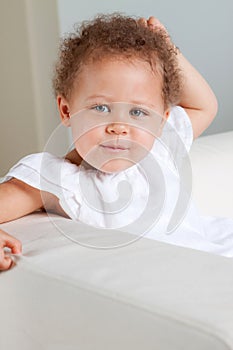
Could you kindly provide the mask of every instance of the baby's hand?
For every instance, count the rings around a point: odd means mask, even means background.
[[[140,23],[151,28],[152,29],[156,28],[156,27],[161,29],[165,31],[166,32],[167,32],[166,28],[164,26],[158,19],[153,16],[150,16],[148,20],[144,18],[140,18],[139,20],[139,24]]]
[[[171,44],[172,44],[174,50],[177,55],[179,52],[179,48],[174,45],[168,32],[164,25],[156,18],[152,16],[148,18],[150,19],[140,18],[138,21],[140,24],[150,28],[152,30],[159,28],[162,32],[163,30],[165,40]]]
[[[5,247],[10,248],[12,253],[15,254],[21,254],[22,250],[22,246],[20,241],[0,229],[0,271],[6,270],[11,268],[13,264],[14,263],[9,254],[10,253],[7,254],[4,250]]]
[[[138,21],[139,23],[152,29],[152,30],[158,28],[162,30],[166,36],[166,39],[170,41],[171,39],[167,30],[163,24],[156,18],[153,16],[152,16],[148,18],[150,19],[140,18]]]

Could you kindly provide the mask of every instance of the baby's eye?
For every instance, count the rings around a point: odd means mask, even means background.
[[[130,115],[137,118],[141,118],[147,116],[148,114],[149,113],[141,109],[135,108],[136,109],[132,109],[130,112]]]
[[[110,112],[110,108],[106,105],[97,105],[91,108],[95,110],[98,112],[105,113]]]

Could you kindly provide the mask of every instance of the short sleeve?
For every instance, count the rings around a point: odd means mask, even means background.
[[[192,125],[190,119],[185,111],[182,107],[176,106],[171,109],[169,117],[163,128],[161,135],[156,139],[151,151],[153,155],[159,162],[172,170],[176,172],[179,167],[184,164],[184,160],[188,160],[189,156],[189,152],[193,141],[193,132]]]
[[[79,209],[79,204],[75,198],[79,198],[79,194],[73,192],[74,188],[78,190],[79,186],[75,186],[75,183],[78,182],[78,177],[79,169],[77,166],[62,158],[57,157],[46,152],[29,155],[23,158],[16,164],[12,167],[3,179],[3,183],[13,178],[20,180],[29,185],[40,190],[48,192],[55,195],[59,200],[60,204],[67,214],[72,218],[77,217],[77,213]],[[68,205],[68,203],[72,203],[72,205]]]
[[[15,178],[22,181],[35,188],[40,189],[40,171],[42,159],[42,153],[38,153],[36,154],[32,154],[22,158],[10,169],[3,179],[3,183],[13,178]]]
[[[171,109],[170,114],[170,115],[166,124],[165,125],[162,137],[165,139],[167,138],[174,141],[173,143],[178,142],[182,143],[185,148],[187,152],[189,152],[192,144],[193,142],[193,131],[191,121],[185,110],[181,107],[180,106],[176,106]]]

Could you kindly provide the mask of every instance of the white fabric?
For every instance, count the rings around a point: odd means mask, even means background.
[[[37,188],[54,194],[59,198],[60,204],[66,213],[74,220],[79,220],[91,226],[114,229],[119,228],[123,231],[129,232],[139,236],[145,233],[145,237],[181,246],[188,247],[231,257],[233,256],[233,219],[221,219],[208,217],[204,218],[200,216],[193,202],[188,204],[184,219],[178,216],[177,228],[167,235],[167,231],[181,190],[179,174],[179,168],[186,154],[190,149],[192,142],[192,129],[190,121],[184,110],[180,107],[174,107],[171,112],[168,123],[166,124],[160,141],[156,140],[150,154],[138,164],[120,173],[108,174],[101,172],[85,164],[78,166],[48,153],[41,153],[28,156],[19,161],[8,173],[5,180],[15,177]],[[121,190],[118,186],[124,186]]]

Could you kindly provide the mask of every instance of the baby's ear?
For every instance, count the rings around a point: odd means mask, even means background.
[[[62,96],[57,96],[57,103],[59,112],[63,125],[70,127],[70,118],[69,109],[69,105],[66,99]]]
[[[161,124],[161,131],[163,127],[169,117],[170,113],[170,109],[169,108],[165,110],[163,116]]]
[[[170,109],[169,108],[165,110],[164,114],[164,118],[167,120],[169,117],[170,113]]]
[[[165,110],[165,111],[162,117],[160,125],[157,136],[160,137],[162,133],[163,129],[164,126],[166,122],[169,117],[170,113],[170,109],[169,109]]]

